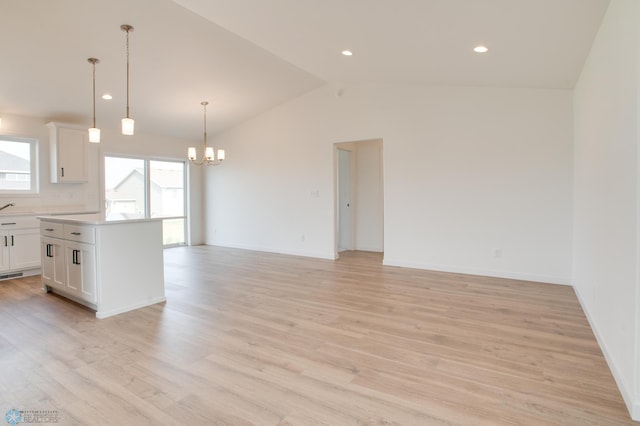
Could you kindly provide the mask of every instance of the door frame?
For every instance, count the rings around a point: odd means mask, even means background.
[[[358,219],[359,215],[358,194],[359,186],[357,181],[358,177],[357,164],[358,164],[357,155],[359,144],[365,142],[379,142],[379,170],[380,172],[381,198],[380,212],[382,221],[380,230],[381,234],[382,253],[384,251],[384,162],[383,137],[343,142],[338,142],[333,144],[334,182],[334,258],[339,259],[339,180],[339,176],[338,150],[351,151],[351,186],[350,191],[351,195],[351,205],[350,209],[352,226],[351,249],[354,250],[358,247]]]

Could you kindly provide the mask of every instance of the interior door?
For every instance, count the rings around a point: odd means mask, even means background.
[[[338,251],[353,250],[353,213],[351,197],[352,180],[353,176],[352,169],[352,152],[347,150],[337,149],[338,173],[338,229]]]

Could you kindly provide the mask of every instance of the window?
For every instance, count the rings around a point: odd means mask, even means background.
[[[20,138],[0,136],[0,193],[33,193],[37,192],[37,141],[33,139]]]
[[[106,156],[105,161],[105,206],[107,217],[140,218],[148,217],[153,218],[163,218],[163,242],[164,246],[177,245],[182,245],[186,243],[185,172],[185,163],[181,161],[166,161]]]

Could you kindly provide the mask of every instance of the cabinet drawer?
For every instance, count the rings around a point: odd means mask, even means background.
[[[35,217],[25,216],[21,217],[9,216],[0,216],[0,230],[7,229],[35,228],[38,228],[39,224],[39,220]]]
[[[83,243],[91,244],[95,244],[95,228],[91,227],[63,224],[64,234],[64,239]]]
[[[47,222],[41,221],[40,226],[40,232],[42,236],[57,238],[63,238],[64,236],[63,229],[63,225],[60,223],[51,222]]]

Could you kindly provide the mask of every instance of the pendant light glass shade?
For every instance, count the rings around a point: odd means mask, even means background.
[[[99,128],[90,128],[88,129],[89,135],[89,142],[96,143],[100,143],[100,137],[101,133]]]
[[[121,120],[122,124],[122,134],[125,135],[134,135],[134,120],[130,118],[124,118]]]
[[[129,98],[130,86],[130,74],[129,51],[129,33],[135,29],[130,25],[124,24],[120,26],[121,30],[126,32],[126,81],[127,85],[126,90],[126,117],[122,119],[122,135],[134,135],[134,120],[130,116]]]
[[[92,90],[93,98],[93,127],[88,129],[89,137],[89,142],[94,143],[100,143],[100,129],[96,127],[96,104],[95,100],[96,86],[95,72],[96,64],[99,63],[99,59],[95,58],[88,58],[87,61],[92,64],[93,70],[93,92]]]

